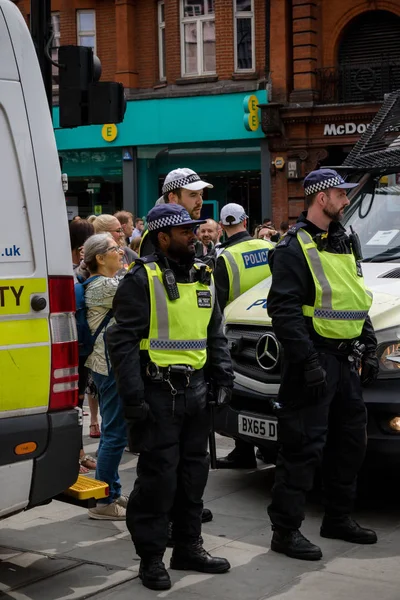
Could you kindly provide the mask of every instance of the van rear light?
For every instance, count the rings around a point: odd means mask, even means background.
[[[76,407],[78,403],[78,374],[79,358],[75,312],[75,298],[73,277],[49,277],[50,319],[51,349],[51,371],[49,411],[67,410]]]

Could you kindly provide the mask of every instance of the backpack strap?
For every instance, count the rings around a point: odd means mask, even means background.
[[[106,328],[110,321],[113,315],[113,310],[109,309],[105,316],[97,328],[92,336],[93,345],[94,345],[102,329]],[[101,276],[99,275],[93,275],[82,282],[82,288],[90,283],[99,277]]]
[[[110,321],[113,316],[113,310],[111,309],[110,308],[101,322],[92,336],[93,344],[94,345],[102,329],[106,328]]]

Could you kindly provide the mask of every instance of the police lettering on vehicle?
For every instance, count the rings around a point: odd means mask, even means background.
[[[5,307],[7,304],[12,303],[16,306],[20,306],[21,295],[25,286],[20,286],[18,289],[13,286],[0,286],[0,307]]]
[[[265,298],[261,298],[252,303],[250,306],[248,306],[246,310],[249,310],[253,308],[254,307],[261,306],[263,310],[264,309],[267,309],[267,299]]]
[[[264,248],[245,252],[242,254],[244,265],[246,269],[256,267],[264,264],[268,266],[268,248]]]

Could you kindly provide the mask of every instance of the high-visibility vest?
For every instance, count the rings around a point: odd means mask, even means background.
[[[269,277],[271,273],[268,263],[268,250],[274,247],[274,243],[259,239],[251,239],[233,245],[223,250],[221,256],[225,262],[229,280],[229,292],[228,303],[230,303],[242,294],[261,281]]]
[[[203,284],[198,281],[191,283],[177,283],[180,296],[177,300],[170,301],[164,287],[161,270],[156,262],[143,264],[148,277],[150,296],[150,322],[148,339],[143,339],[140,344],[140,349],[148,352],[152,362],[161,367],[179,364],[188,365],[196,369],[200,369],[204,366],[207,356],[207,331],[215,301],[215,287],[212,279],[210,285]]]
[[[297,238],[303,251],[312,275],[315,287],[315,299],[314,306],[303,305],[302,310],[304,315],[312,318],[313,326],[316,332],[322,337],[336,339],[353,339],[359,337],[372,302],[372,292],[366,288],[360,265],[357,264],[354,254],[337,254],[318,249],[310,234],[302,228],[297,233]]]
[[[137,254],[138,252],[139,257],[141,257],[143,256],[142,251],[142,249],[144,242],[148,235],[148,229],[147,229],[142,233],[139,248]]]

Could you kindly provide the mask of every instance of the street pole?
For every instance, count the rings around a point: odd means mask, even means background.
[[[50,112],[52,115],[52,65],[47,55],[52,49],[47,47],[52,34],[51,17],[51,0],[31,0],[31,7],[30,22],[31,34],[38,58],[44,82]]]

